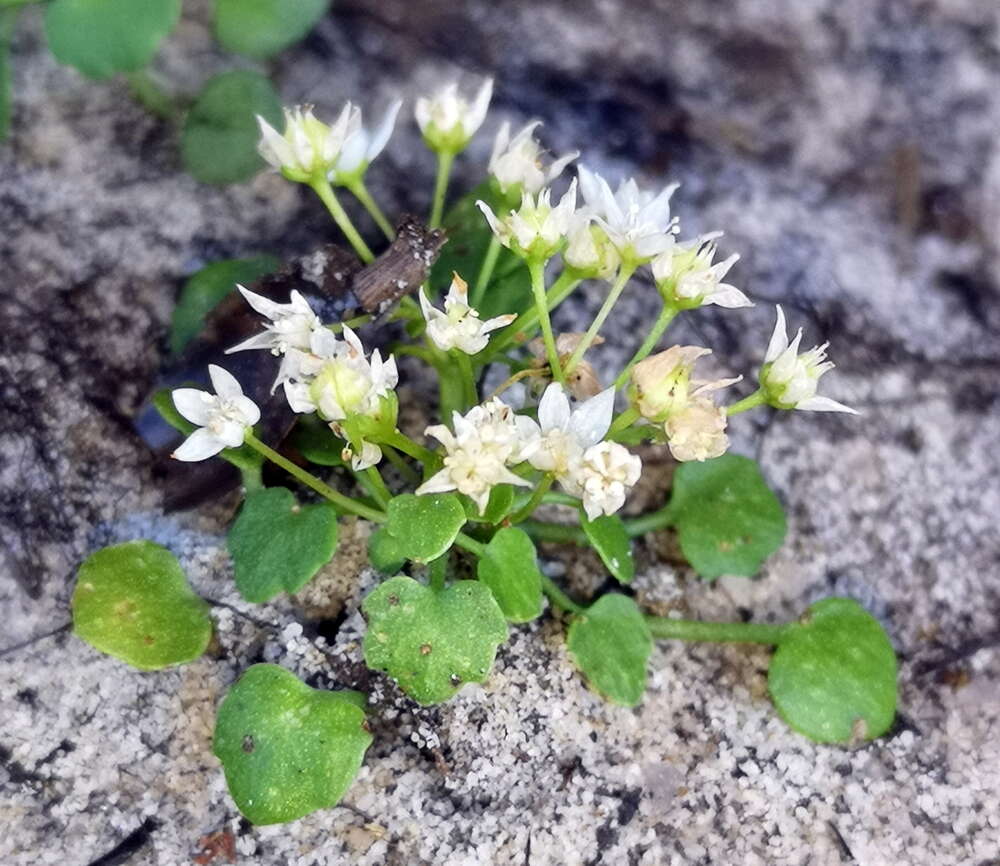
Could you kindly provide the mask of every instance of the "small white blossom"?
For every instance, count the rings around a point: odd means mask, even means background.
[[[258,150],[262,157],[288,179],[299,182],[307,182],[326,175],[336,164],[349,133],[360,124],[358,109],[348,102],[334,123],[330,126],[316,119],[311,106],[284,109],[285,121],[284,133],[278,133],[261,115],[257,116],[261,134]]]
[[[694,396],[686,406],[667,417],[664,428],[668,439],[668,445],[674,458],[679,461],[702,461],[720,456],[726,452],[729,446],[729,439],[725,432],[728,420],[725,408],[716,405],[707,396]]]
[[[585,278],[609,279],[617,271],[621,261],[617,250],[603,230],[593,224],[593,218],[585,209],[574,213],[567,233],[568,239],[567,246],[563,253],[565,263]]]
[[[785,317],[782,308],[778,305],[776,324],[769,343],[759,380],[768,397],[770,404],[778,408],[814,411],[833,411],[857,414],[856,410],[829,398],[816,395],[818,380],[834,366],[833,362],[825,361],[827,342],[799,355],[798,351],[803,333],[801,327],[793,341],[788,341]]]
[[[489,173],[495,180],[503,196],[527,192],[534,195],[559,176],[566,167],[580,155],[578,151],[571,152],[553,161],[547,170],[542,169],[542,148],[532,135],[542,121],[534,121],[528,124],[511,139],[509,122],[504,121],[496,136],[488,167]]]
[[[618,511],[624,504],[628,491],[639,479],[641,472],[641,461],[639,457],[630,453],[625,447],[616,442],[602,441],[588,448],[583,454],[582,460],[572,466],[570,474],[561,483],[570,494],[581,498],[587,516],[591,521],[602,515],[610,515]]]
[[[415,494],[420,495],[456,491],[470,497],[482,513],[486,508],[492,488],[500,483],[531,487],[530,482],[514,474],[507,467],[524,459],[525,449],[519,435],[513,411],[500,400],[495,398],[487,404],[475,407],[464,416],[457,412],[453,413],[454,432],[444,425],[429,426],[424,433],[435,438],[444,446],[446,453],[442,469],[416,489]]]
[[[561,481],[575,464],[581,460],[584,451],[601,440],[610,428],[614,406],[615,388],[609,388],[572,409],[568,395],[560,383],[552,383],[546,389],[539,403],[537,423],[526,416],[517,416],[522,437],[527,441],[537,443],[527,459],[537,469],[552,473]]]
[[[479,320],[479,313],[468,305],[468,285],[456,272],[453,277],[449,292],[445,299],[443,312],[430,305],[422,287],[419,292],[420,303],[427,326],[427,334],[437,347],[444,351],[456,348],[472,356],[485,348],[489,340],[489,333],[511,323],[517,318],[516,314],[503,315],[483,321]]]
[[[399,379],[395,359],[391,356],[384,362],[378,349],[374,350],[369,359],[365,357],[364,348],[354,331],[344,325],[342,340],[325,328],[314,331],[311,336],[309,352],[293,352],[289,378],[283,384],[290,407],[297,413],[317,413],[326,421],[340,422],[353,415],[378,415],[382,401],[395,387]]]
[[[380,462],[383,455],[380,447],[372,443],[368,442],[362,440],[360,452],[356,451],[349,445],[342,450],[341,456],[343,460],[351,462],[352,469],[356,471],[361,471],[376,465]]]
[[[734,286],[721,282],[739,258],[739,254],[733,254],[723,261],[712,264],[717,248],[712,239],[722,233],[714,233],[684,244],[679,244],[663,252],[652,261],[651,267],[657,287],[667,300],[682,309],[714,304],[726,308],[736,308],[749,307],[754,305],[745,294]]]
[[[440,153],[455,154],[463,150],[484,121],[492,94],[493,79],[485,80],[471,103],[459,94],[457,83],[449,83],[432,96],[418,98],[415,105],[415,116],[426,143],[433,150]]]
[[[742,377],[705,381],[692,380],[691,376],[698,359],[712,353],[709,349],[693,346],[674,346],[666,350],[646,358],[632,369],[631,377],[634,388],[634,401],[636,407],[644,418],[657,423],[663,422],[670,416],[687,408],[692,398],[700,397],[740,381]]]
[[[648,261],[671,247],[679,227],[677,218],[670,214],[670,199],[678,184],[670,184],[658,193],[640,189],[634,179],[630,178],[619,185],[617,191],[613,193],[604,178],[580,165],[579,174],[581,193],[596,219],[618,251],[623,260],[638,264]]]
[[[546,260],[558,251],[566,237],[576,205],[576,179],[555,207],[550,204],[551,189],[544,189],[534,197],[525,190],[519,210],[511,210],[507,216],[498,217],[485,201],[477,201],[477,205],[485,216],[493,232],[503,245],[523,258],[537,260]]]
[[[260,420],[260,410],[252,400],[244,395],[239,382],[227,370],[215,365],[209,365],[209,374],[215,394],[192,388],[175,389],[172,393],[173,402],[178,412],[189,421],[199,427],[176,450],[172,455],[175,459],[187,462],[200,461],[217,454],[225,448],[235,448],[243,444],[246,431]]]
[[[290,291],[290,302],[286,304],[277,303],[240,285],[236,285],[239,291],[254,310],[270,320],[264,331],[226,350],[227,354],[240,351],[262,349],[271,351],[275,355],[285,354],[289,349],[308,350],[313,332],[322,328],[322,323],[305,298],[296,290]]]
[[[332,182],[342,185],[349,183],[362,177],[370,164],[384,149],[392,134],[398,113],[402,105],[402,100],[395,100],[388,108],[377,127],[369,129],[364,126],[360,109],[356,109],[351,118],[345,140],[335,166],[329,171],[328,176]]]

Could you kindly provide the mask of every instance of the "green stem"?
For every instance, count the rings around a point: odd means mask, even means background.
[[[736,403],[726,407],[726,412],[729,416],[740,413],[759,406],[765,404],[767,401],[766,395],[763,389],[759,389]]]
[[[661,530],[671,525],[672,517],[669,504],[655,511],[632,518],[625,518],[623,522],[629,537],[638,537],[653,531]]]
[[[578,509],[581,503],[579,498],[562,492],[554,492],[550,491],[545,494],[542,501],[546,504],[552,504],[568,506]]]
[[[387,488],[379,472],[376,467],[372,466],[365,469],[364,472],[372,491],[373,496],[381,508],[385,509],[392,498],[392,495]]]
[[[780,643],[783,635],[789,626],[750,623],[705,622],[650,616],[645,616],[646,622],[654,638],[694,641],[753,643],[776,645]]]
[[[438,165],[429,224],[429,228],[436,228],[440,227],[451,169],[455,154],[448,152],[438,152]]]
[[[456,537],[455,541],[455,545],[471,552],[480,557],[484,555],[486,551],[486,545],[478,541],[465,533],[460,532]]]
[[[565,374],[569,375],[575,368],[598,334],[606,319],[610,313],[635,269],[636,268],[622,265],[619,271],[617,278],[596,317],[570,357],[565,369]]]
[[[382,512],[371,508],[333,489],[310,473],[295,464],[256,438],[248,429],[245,434],[244,442],[266,458],[280,467],[304,484],[334,504],[343,511],[380,523],[385,521],[386,517]]]
[[[437,592],[444,590],[446,582],[449,555],[447,552],[428,563],[428,571],[430,587]]]
[[[366,264],[374,260],[374,255],[354,226],[350,218],[340,203],[328,179],[323,175],[311,181],[309,185],[323,202],[338,226],[347,238],[357,254]]]
[[[152,79],[147,69],[143,68],[126,74],[132,95],[141,105],[153,114],[163,119],[170,121],[176,120],[180,112],[178,107],[173,98],[158,84]]]
[[[479,402],[477,389],[470,356],[458,348],[449,353],[454,357],[462,381],[465,398],[465,408],[470,408]],[[447,375],[447,368],[439,369]]]
[[[614,384],[616,389],[621,388],[626,382],[633,367],[648,356],[653,350],[667,328],[679,311],[672,306],[664,305],[653,327],[640,347],[616,379]]]
[[[535,520],[525,520],[519,526],[533,538],[542,542],[571,543],[586,547],[590,542],[579,525],[553,523]]]
[[[517,320],[500,332],[491,342],[489,347],[484,350],[486,363],[491,360],[515,342],[523,343],[528,339],[539,320],[538,308],[534,305],[520,315]],[[550,313],[583,281],[573,276],[569,271],[564,270],[547,291],[547,308]]]
[[[566,379],[560,363],[551,324],[544,280],[545,261],[535,260],[528,263],[531,279],[532,290],[535,302],[535,308],[540,322],[549,365],[553,378],[561,384],[565,385]]]
[[[371,195],[362,177],[356,177],[345,184],[348,189],[362,205],[385,235],[388,240],[392,241],[396,237],[392,226]]]
[[[397,429],[391,433],[379,439],[379,444],[386,444],[424,464],[436,465],[439,461],[438,457],[431,451],[417,443]]]
[[[496,235],[491,233],[491,239],[470,297],[470,305],[474,308],[478,308],[484,292],[491,278],[502,247],[500,240]]]
[[[395,448],[383,442],[381,446],[383,453],[392,465],[410,482],[414,484],[419,484],[421,479],[418,473],[409,465]]]
[[[629,407],[617,416],[611,425],[607,435],[612,436],[630,427],[640,416],[639,410],[634,407]]]
[[[587,610],[575,602],[554,583],[550,578],[543,574],[542,577],[542,590],[547,595],[554,605],[566,611],[578,614],[584,614]]]
[[[525,505],[514,514],[507,518],[511,524],[517,524],[529,518],[542,501],[552,484],[554,479],[552,473],[547,473],[539,482],[535,490]]]

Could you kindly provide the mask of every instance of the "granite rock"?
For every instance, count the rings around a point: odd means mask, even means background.
[[[368,107],[457,73],[498,75],[495,114],[519,121],[539,115],[554,153],[576,147],[603,173],[684,182],[675,200],[687,232],[725,228],[724,249],[744,255],[731,277],[759,303],[752,311],[697,311],[678,322],[675,339],[712,346],[718,370],[751,373],[765,346],[776,302],[838,361],[826,392],[862,410],[861,418],[760,413],[733,422],[735,450],[756,456],[789,511],[789,541],[754,581],[726,577],[708,586],[670,559],[668,537],[638,543],[637,597],[650,609],[699,617],[780,621],[830,593],[856,597],[883,621],[901,656],[900,716],[889,735],[855,750],[812,745],[783,726],[765,695],[766,650],[660,643],[651,659],[649,696],[635,711],[607,706],[587,691],[567,659],[558,616],[515,629],[489,681],[442,706],[420,710],[361,662],[359,601],[377,579],[364,564],[365,524],[352,524],[334,561],[302,595],[253,608],[236,594],[223,538],[232,503],[165,515],[157,475],[129,420],[156,377],[177,287],[207,260],[265,250],[291,257],[335,237],[317,203],[271,174],[227,190],[200,186],[178,169],[175,131],[132,104],[122,83],[88,83],[47,56],[37,14],[23,14],[14,46],[15,102],[12,139],[0,149],[0,568],[0,706],[0,863],[190,863],[211,834],[231,834],[241,862],[269,864],[823,864],[987,866],[1000,858],[1000,465],[1000,254],[994,229],[1000,216],[1000,12],[975,0],[642,3],[617,0],[459,5],[416,0],[346,1],[273,67],[284,98],[330,110],[349,97]],[[229,684],[254,661],[280,662],[313,685],[360,687],[373,694],[376,741],[344,804],[286,826],[253,829],[238,818],[209,745],[215,707]],[[212,601],[218,640],[208,656],[179,670],[144,675],[97,653],[67,633],[67,603],[78,561],[97,546],[140,536],[161,542],[179,555],[197,590]],[[193,3],[158,58],[153,73],[185,92],[231,62],[211,46],[207,4]],[[410,129],[397,135],[372,174],[376,195],[395,212],[425,209],[433,165]],[[649,293],[634,291],[616,312],[594,363],[606,369],[633,349],[629,336],[650,316]],[[593,561],[552,547],[545,556],[580,594],[604,581]],[[475,182],[490,145],[484,134],[460,163],[455,187]],[[597,287],[558,314],[565,329],[579,324],[602,300]]]

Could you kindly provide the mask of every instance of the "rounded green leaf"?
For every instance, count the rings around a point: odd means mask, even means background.
[[[166,549],[149,541],[139,540],[104,548],[91,555],[80,567],[72,601],[73,629],[78,636],[99,650],[143,670],[155,670],[193,660],[205,651],[212,634],[212,626],[207,604],[193,592],[177,559]]]
[[[369,624],[363,645],[366,662],[370,668],[388,673],[408,695],[422,705],[437,703],[451,698],[465,682],[485,682],[493,663],[497,648],[507,637],[507,625],[503,614],[489,589],[477,581],[459,581],[438,592],[408,577],[398,576],[383,583],[366,598],[361,608]]]
[[[535,547],[529,536],[522,530],[515,527],[507,527],[499,530],[488,544],[479,560],[477,573],[480,581],[489,587],[506,618],[512,622],[528,622],[538,617],[542,610],[542,576],[538,567]]]
[[[768,487],[755,461],[738,455],[725,455],[712,460],[682,463],[675,472],[670,510],[671,521],[676,526],[683,554],[701,577],[711,579],[724,575],[754,576],[767,557],[780,547],[786,532],[786,519],[778,499]]]
[[[592,521],[581,515],[581,525],[591,544],[613,576],[622,583],[630,583],[635,574],[635,570],[630,539],[623,523],[616,515],[601,516]]]
[[[648,659],[653,645],[651,634],[643,616],[632,599],[616,593],[608,593],[572,621],[568,631],[567,646],[574,661],[595,691],[613,703],[625,706],[635,706],[641,701],[646,685]]]
[[[281,592],[296,593],[332,558],[337,546],[337,517],[335,509],[328,503],[300,506],[288,489],[278,487],[254,491],[247,496],[240,514],[228,534],[228,548],[234,562],[235,582],[242,596],[249,601],[256,603],[266,602]]]
[[[155,53],[161,40],[172,31],[177,22],[181,6],[180,0],[54,0],[46,7],[45,28],[50,49],[59,62],[73,66],[85,75],[95,78],[105,78],[120,72],[134,71],[147,65]]]
[[[329,0],[216,0],[215,26],[217,39],[226,50],[256,58],[266,58],[280,51],[304,37],[323,16],[329,7]]]
[[[438,558],[450,548],[466,521],[465,511],[458,497],[453,494],[425,495],[403,494],[392,499],[387,508],[386,531],[397,541],[399,552],[407,559],[425,563]]]
[[[280,101],[270,82],[258,73],[240,70],[224,73],[213,78],[206,84],[186,118],[181,141],[181,153],[186,170],[197,179],[205,183],[224,184],[242,181],[254,175],[262,165],[257,149],[259,132],[255,116],[259,114],[273,124],[278,123],[281,113]]]
[[[374,568],[383,574],[396,574],[406,561],[406,557],[400,552],[399,545],[395,538],[388,533],[383,526],[373,531],[369,537],[368,544],[369,560]]]
[[[897,698],[897,662],[891,643],[878,621],[852,599],[830,598],[813,604],[799,622],[788,627],[771,662],[768,675],[769,690],[779,713],[793,729],[818,742],[845,742],[875,738],[888,730],[893,721]]]
[[[333,692],[313,689],[276,664],[258,664],[250,667],[230,690],[219,708],[214,735],[213,751],[222,763],[229,791],[241,813],[253,823],[260,825],[292,821],[317,810],[331,807],[340,800],[356,776],[372,738],[365,719],[364,697],[355,692]]]
[[[170,336],[170,348],[173,353],[178,354],[191,339],[200,332],[209,313],[234,289],[237,283],[250,284],[265,275],[271,273],[280,267],[280,260],[271,255],[262,255],[257,257],[219,261],[206,265],[188,278],[183,287],[173,314]]]

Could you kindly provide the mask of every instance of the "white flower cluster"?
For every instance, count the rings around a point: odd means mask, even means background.
[[[497,398],[474,408],[464,415],[454,413],[452,430],[441,424],[427,428],[426,433],[439,441],[445,449],[444,467],[416,490],[417,494],[441,493],[454,490],[469,496],[483,512],[493,488],[497,484],[532,485],[510,469],[526,461],[534,468],[551,474],[567,492],[580,498],[589,519],[618,511],[623,506],[628,490],[639,480],[641,461],[620,444],[603,440],[611,424],[615,389],[608,389],[571,411],[569,398],[559,383],[553,383],[546,389],[538,408],[538,422],[526,415],[515,414],[512,408]]]

